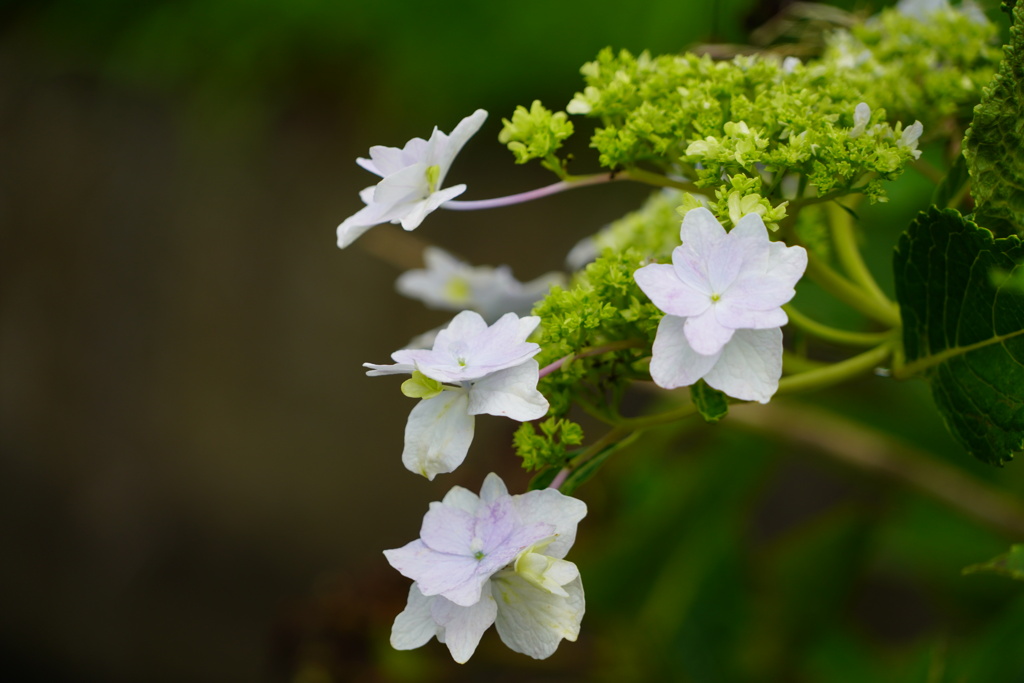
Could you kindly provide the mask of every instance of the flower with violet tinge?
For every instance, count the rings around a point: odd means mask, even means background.
[[[507,417],[521,422],[541,418],[547,413],[550,404],[536,388],[539,377],[539,365],[533,357],[540,351],[539,345],[525,341],[541,321],[539,317],[519,317],[513,313],[505,314],[490,326],[475,311],[464,311],[456,315],[446,329],[437,334],[432,349],[404,349],[392,353],[393,365],[364,364],[370,376],[411,374],[412,378],[402,384],[403,394],[422,399],[411,411],[405,430],[405,443],[402,459],[407,469],[431,479],[437,474],[451,472],[464,460],[473,436],[475,415],[483,413]]]
[[[377,145],[370,149],[370,158],[357,158],[359,166],[383,178],[377,185],[366,188],[359,195],[366,206],[340,224],[337,230],[338,247],[345,248],[371,227],[384,223],[400,223],[405,230],[412,230],[419,226],[425,216],[466,190],[465,184],[440,189],[456,156],[469,139],[479,130],[487,116],[487,111],[478,110],[459,123],[449,136],[435,127],[429,141],[414,137],[402,149]]]
[[[563,559],[575,540],[576,527],[587,511],[584,503],[550,488],[510,496],[502,480],[493,472],[486,477],[479,496],[461,487],[453,487],[441,502],[432,502],[422,524],[420,538],[401,548],[383,551],[390,565],[413,581],[405,610],[397,616],[392,629],[391,645],[402,650],[418,648],[434,637],[446,644],[456,662],[464,663],[472,656],[485,630],[495,623],[501,640],[513,650],[541,660],[553,654],[562,639],[576,641],[585,607],[583,588],[576,565]]]
[[[399,292],[408,297],[421,300],[432,308],[457,311],[474,310],[481,314],[486,321],[493,322],[505,313],[528,314],[534,303],[544,296],[552,285],[565,283],[563,274],[552,272],[526,283],[516,280],[508,266],[472,266],[456,258],[444,250],[436,247],[427,247],[424,252],[426,268],[407,271],[398,278],[396,285]]]
[[[653,347],[650,373],[656,384],[667,389],[688,386],[703,378],[707,384],[737,399],[767,403],[777,389],[781,373],[782,341],[781,326],[789,321],[781,307],[795,295],[794,286],[807,268],[806,250],[771,241],[761,217],[753,213],[743,216],[728,234],[707,208],[695,208],[685,214],[680,233],[683,244],[672,252],[672,264],[650,264],[634,272],[635,281],[657,307],[667,314],[660,321]]]

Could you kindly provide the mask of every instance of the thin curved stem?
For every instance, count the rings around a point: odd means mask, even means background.
[[[551,363],[543,368],[539,372],[539,377],[542,378],[556,371],[568,363],[576,359],[588,357],[625,349],[641,347],[646,345],[645,341],[637,339],[631,339],[627,340],[622,340],[595,347],[587,347],[578,352],[567,355]]]
[[[799,311],[790,304],[785,304],[782,309],[787,313],[790,323],[811,335],[825,341],[854,346],[873,346],[883,342],[890,338],[894,334],[890,331],[884,332],[858,332],[839,329],[824,324],[814,320]]]
[[[868,294],[862,289],[835,271],[812,252],[808,250],[808,262],[807,273],[817,284],[837,298],[869,317],[891,327],[897,327],[901,325],[901,319],[898,308],[895,304],[885,305]]]
[[[818,389],[834,385],[858,375],[873,370],[892,355],[895,340],[890,340],[863,353],[838,363],[831,364],[809,371],[784,377],[780,380],[776,395],[785,394]]]
[[[479,210],[504,207],[530,201],[580,187],[605,183],[621,179],[623,176],[612,173],[601,173],[564,180],[533,190],[497,198],[481,200],[451,200],[442,204],[441,208],[452,210]]]
[[[441,205],[444,209],[464,211],[480,210],[505,207],[527,202],[581,187],[622,180],[630,180],[658,187],[669,187],[696,193],[700,189],[694,184],[640,169],[631,169],[623,171],[569,177],[556,183],[532,190],[502,197],[480,200],[451,200]]]
[[[826,206],[836,254],[843,268],[853,281],[864,289],[868,295],[876,300],[883,307],[892,309],[896,306],[881,289],[874,278],[863,259],[856,238],[852,217],[837,201]]]

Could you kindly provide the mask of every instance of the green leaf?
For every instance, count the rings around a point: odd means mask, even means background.
[[[963,218],[956,210],[932,208],[920,214],[900,240],[894,258],[896,292],[904,325],[903,335],[906,365],[895,369],[900,376],[922,373],[931,384],[933,396],[951,434],[973,455],[986,463],[1000,465],[1024,447],[1024,295],[1014,288],[997,285],[990,274],[995,268],[1015,273],[1024,259],[1024,246],[1016,236],[996,240],[990,232]]]
[[[977,205],[976,217],[979,223],[991,228],[1019,232],[1024,228],[1024,4],[1012,8],[1013,24],[1010,29],[1010,44],[1004,48],[1004,57],[992,82],[986,87],[981,103],[975,107],[973,120],[964,138],[964,152],[972,179],[972,193]]]
[[[965,575],[977,573],[994,573],[1006,576],[1016,580],[1024,580],[1024,544],[1017,544],[1012,546],[1008,552],[997,556],[989,561],[969,566],[963,569],[961,573]]]
[[[728,412],[728,400],[724,393],[708,386],[704,380],[700,380],[690,387],[691,399],[696,406],[699,413],[704,420],[709,423],[716,423],[726,416]]]

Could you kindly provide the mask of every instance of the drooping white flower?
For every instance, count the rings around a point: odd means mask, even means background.
[[[577,566],[563,559],[574,542],[577,524],[586,515],[586,505],[551,488],[512,496],[496,474],[487,475],[479,496],[461,487],[453,487],[441,502],[432,503],[422,523],[420,538],[401,548],[384,551],[389,564],[413,581],[406,608],[394,621],[390,643],[397,649],[414,649],[436,637],[447,645],[455,661],[463,664],[474,652],[485,630],[495,623],[501,640],[513,650],[538,659],[550,657],[562,639],[575,641],[586,604]]]
[[[407,271],[398,278],[396,285],[399,292],[408,297],[421,300],[432,308],[457,311],[474,310],[481,314],[486,321],[493,322],[505,313],[528,314],[534,303],[544,296],[552,285],[565,283],[561,273],[549,273],[526,283],[517,280],[508,267],[471,266],[438,247],[427,247],[424,252],[426,268]]]
[[[486,414],[505,416],[521,422],[540,418],[548,412],[548,402],[536,387],[539,376],[539,365],[533,357],[540,351],[539,345],[525,341],[541,321],[538,317],[519,317],[513,313],[506,314],[490,326],[475,311],[464,311],[456,315],[447,328],[437,333],[432,349],[403,349],[392,354],[395,365],[364,364],[370,376],[401,374],[413,374],[413,378],[402,386],[407,395],[422,398],[410,413],[405,432],[405,443],[402,459],[407,469],[431,479],[437,474],[451,472],[464,460],[473,436],[475,415]]]
[[[340,224],[337,230],[338,247],[345,248],[372,226],[388,222],[402,225],[405,230],[412,230],[419,226],[425,216],[466,190],[466,186],[462,184],[442,189],[443,182],[457,154],[470,138],[479,130],[487,116],[487,111],[478,110],[459,123],[449,136],[435,127],[429,141],[414,137],[402,149],[377,145],[370,149],[370,158],[357,158],[357,164],[382,178],[380,182],[360,192],[360,197],[366,206]]]
[[[781,374],[782,335],[779,328],[789,320],[781,307],[795,295],[794,286],[807,267],[806,250],[771,241],[760,215],[747,213],[728,234],[707,208],[698,207],[686,213],[681,228],[682,245],[673,251],[671,264],[651,264],[635,271],[634,279],[656,306],[666,313],[657,330],[650,370],[655,383],[665,388],[688,386],[702,378],[711,386],[739,399],[767,402],[775,391]]]

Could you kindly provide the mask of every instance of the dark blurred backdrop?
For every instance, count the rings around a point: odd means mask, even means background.
[[[0,679],[45,681],[251,681],[287,679],[304,606],[318,590],[392,572],[379,552],[414,538],[425,504],[458,482],[477,487],[481,472],[507,465],[508,427],[484,419],[469,469],[429,485],[403,470],[399,460],[407,402],[394,381],[365,379],[360,362],[383,362],[410,337],[446,319],[393,293],[399,266],[335,247],[334,227],[361,206],[356,192],[373,181],[353,161],[373,144],[394,145],[453,125],[478,106],[492,116],[452,171],[451,182],[469,181],[471,199],[522,190],[549,179],[535,168],[516,168],[496,139],[501,117],[537,97],[560,108],[580,85],[578,67],[606,45],[665,52],[717,36],[738,41],[749,2],[721,2],[716,9],[666,0],[641,4],[623,15],[621,2],[517,3],[295,0],[119,0],[6,2],[0,10]],[[559,266],[572,243],[634,205],[643,190],[623,187],[612,193],[592,191],[498,212],[431,216],[419,234],[477,262],[509,261],[524,280]],[[395,576],[394,591],[375,625],[387,627],[404,594],[405,583]]]

